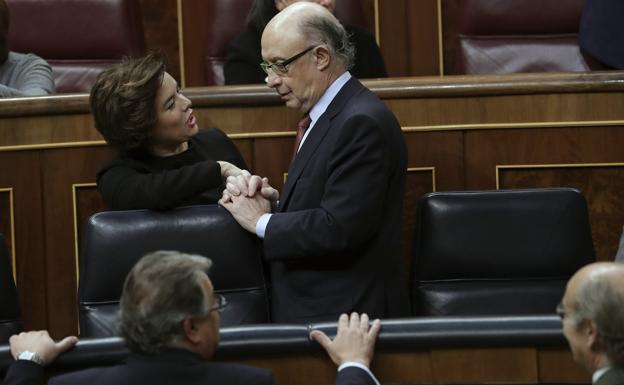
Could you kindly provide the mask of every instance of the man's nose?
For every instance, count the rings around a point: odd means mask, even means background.
[[[280,84],[281,82],[281,77],[277,75],[271,70],[269,70],[269,72],[266,77],[265,80],[268,87],[273,88]]]

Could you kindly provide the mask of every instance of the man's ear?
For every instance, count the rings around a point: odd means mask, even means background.
[[[201,336],[195,320],[191,318],[183,320],[183,326],[186,339],[193,344],[197,344],[197,343],[201,342]]]
[[[316,66],[318,70],[322,71],[327,69],[331,63],[331,55],[329,49],[324,45],[319,45],[315,50]]]
[[[590,351],[594,351],[601,350],[600,332],[599,331],[596,323],[592,320],[586,320],[586,322],[583,326],[584,329],[583,332],[586,337],[587,345]]]

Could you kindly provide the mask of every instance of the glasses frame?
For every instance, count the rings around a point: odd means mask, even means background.
[[[271,63],[264,61],[260,62],[260,66],[265,73],[269,76],[269,69],[275,74],[280,76],[288,74],[288,66],[296,60],[312,50],[319,45],[314,45],[308,47],[302,51],[284,60],[273,63]]]
[[[222,312],[224,308],[228,305],[228,303],[226,299],[223,295],[219,294],[214,294],[214,301],[212,306],[209,312],[215,311]]]
[[[565,319],[566,313],[563,303],[559,303],[556,307],[555,311],[562,321]]]

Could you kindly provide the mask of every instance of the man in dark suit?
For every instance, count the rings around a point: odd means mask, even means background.
[[[612,262],[599,262],[582,267],[568,282],[564,296],[557,310],[562,319],[563,325],[563,332],[569,343],[574,359],[592,374],[592,383],[596,385],[619,385],[624,384],[624,265]]]
[[[408,314],[407,291],[400,262],[401,219],[406,169],[406,147],[399,123],[383,103],[348,72],[353,58],[353,50],[344,29],[332,14],[320,5],[307,2],[298,2],[287,7],[270,21],[263,33],[262,44],[263,67],[266,71],[268,86],[274,88],[288,107],[299,110],[309,125],[296,145],[296,155],[288,171],[288,177],[275,212],[271,215],[266,193],[256,194],[257,188],[264,186],[259,177],[230,179],[221,202],[243,227],[263,238],[264,257],[271,263],[272,299],[272,319],[277,322],[297,322],[335,319],[340,313],[365,312],[375,317],[398,317]],[[276,204],[277,192],[271,197]]]
[[[149,254],[140,260],[126,278],[121,300],[119,330],[131,352],[125,364],[104,368],[95,368],[53,377],[48,384],[182,384],[244,384],[273,385],[272,375],[268,370],[236,364],[209,362],[217,346],[219,337],[219,312],[226,304],[223,297],[214,294],[212,284],[206,273],[212,263],[205,257],[165,251]],[[339,322],[337,336],[333,341],[317,330],[310,336],[320,342],[335,362],[342,366],[337,376],[336,385],[351,383],[366,385],[374,385],[377,381],[368,369],[381,323],[377,319],[369,329],[367,315],[352,314],[350,318],[343,314]],[[44,384],[44,366],[54,361],[59,354],[73,346],[77,341],[76,337],[68,337],[56,344],[45,331],[15,334],[10,340],[11,353],[16,360],[11,366],[4,381],[5,385]]]
[[[624,69],[624,28],[622,25],[622,18],[624,15],[624,1],[620,0],[586,0],[584,6],[580,26],[579,39],[579,43],[584,54],[589,55],[591,59],[598,61],[601,65],[595,67],[599,69]]]

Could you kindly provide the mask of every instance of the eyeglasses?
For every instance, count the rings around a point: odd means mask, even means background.
[[[213,305],[210,310],[210,312],[214,311],[218,311],[220,312],[229,304],[224,296],[219,294],[215,294],[214,297],[214,301]]]
[[[265,73],[269,74],[269,69],[274,73],[280,76],[288,74],[288,65],[304,55],[308,52],[317,47],[316,45],[311,46],[289,58],[275,63],[271,63],[264,61],[260,63],[261,68]]]
[[[556,308],[556,313],[561,319],[562,321],[565,317],[566,313],[564,307],[562,303],[559,303]]]

